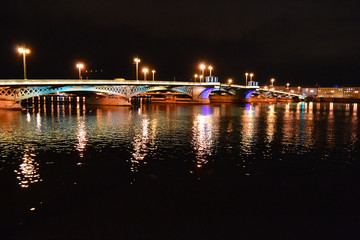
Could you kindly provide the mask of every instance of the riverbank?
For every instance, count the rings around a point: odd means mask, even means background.
[[[296,102],[300,101],[298,99],[286,98],[274,98],[252,97],[248,99],[240,99],[234,96],[210,96],[210,102],[213,103],[234,103],[238,102],[257,103],[266,103],[285,102]]]
[[[316,97],[307,97],[305,101],[310,102],[328,102],[345,103],[360,103],[360,99],[356,98],[334,98]]]

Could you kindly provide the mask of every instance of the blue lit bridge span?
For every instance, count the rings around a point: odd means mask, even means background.
[[[266,91],[256,86],[247,86],[222,84],[218,82],[186,82],[164,81],[152,81],[116,79],[112,80],[100,80],[96,79],[92,80],[66,79],[35,79],[27,80],[12,79],[8,80],[0,80],[0,107],[5,108],[12,108],[8,106],[16,104],[20,107],[19,102],[26,99],[38,96],[63,92],[89,92],[104,93],[121,97],[128,100],[132,97],[148,92],[167,91],[179,92],[189,96],[193,102],[204,103],[210,103],[209,96],[211,92],[216,91],[226,92],[231,95],[235,96],[241,100],[250,98],[251,94],[257,90]],[[295,96],[297,94],[291,94]]]

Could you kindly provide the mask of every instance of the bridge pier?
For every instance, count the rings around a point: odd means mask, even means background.
[[[192,98],[193,102],[202,104],[206,104],[210,103],[210,101],[209,96],[211,92],[214,88],[210,88],[197,86],[198,87],[192,87]]]
[[[0,98],[0,109],[18,110],[22,110],[22,108],[20,102],[15,101],[11,100],[1,100]]]

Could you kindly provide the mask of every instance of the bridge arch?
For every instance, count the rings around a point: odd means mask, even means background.
[[[135,91],[131,94],[131,97],[134,96],[144,93],[149,92],[166,91],[177,92],[182,93],[189,96],[189,97],[193,97],[192,92],[193,94],[191,87],[176,87],[158,86],[148,86],[143,88],[142,88]]]
[[[220,87],[222,88],[217,88],[213,89],[213,92],[224,92],[234,96],[236,95],[236,90],[229,87]]]

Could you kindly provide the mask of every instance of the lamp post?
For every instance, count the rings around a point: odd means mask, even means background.
[[[202,71],[202,76],[204,76],[204,72],[205,66],[206,65],[202,64],[201,63],[200,68]]]
[[[195,81],[195,83],[198,76],[196,73],[194,76]]]
[[[144,74],[144,82],[146,79],[146,75],[148,71],[148,69],[147,68],[143,68],[143,70],[142,70]]]
[[[29,54],[30,52],[30,50],[25,48],[18,48],[18,52],[22,54],[23,56],[23,62],[24,80],[28,79],[27,78],[26,71],[26,54]]]
[[[287,87],[288,92],[289,91],[289,87],[290,83],[287,83],[286,85]]]
[[[152,79],[154,82],[154,76],[156,71],[154,70],[152,70]]]
[[[270,79],[271,83],[272,88],[274,85],[275,78],[272,78]]]
[[[200,75],[199,77],[199,81],[202,82],[203,75]]]
[[[79,70],[79,79],[81,80],[82,79],[81,70],[84,66],[82,63],[78,63],[76,66]]]
[[[231,85],[233,80],[232,79],[228,79],[228,85],[230,86]]]
[[[250,82],[251,82],[254,75],[253,73],[250,73]]]
[[[210,72],[209,76],[211,77],[212,73],[212,70],[213,68],[214,67],[210,66],[208,68]]]
[[[134,61],[136,65],[136,80],[138,80],[138,64],[140,61],[140,59],[138,58],[134,58]]]
[[[245,74],[246,80],[246,87],[247,85],[247,80],[249,73],[246,72]]]
[[[298,89],[299,95],[301,91],[300,92],[301,88],[302,87],[298,86]]]

